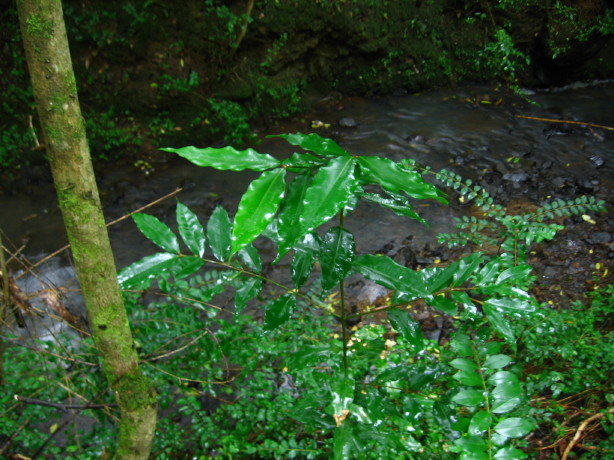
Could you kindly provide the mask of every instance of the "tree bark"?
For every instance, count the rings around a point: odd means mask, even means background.
[[[54,182],[85,303],[92,334],[101,358],[102,367],[120,409],[121,416],[116,457],[122,459],[147,459],[150,453],[156,425],[156,394],[150,381],[141,371],[122,297],[117,280],[117,273],[102,211],[80,108],[60,0],[17,0],[20,26],[34,93]]]

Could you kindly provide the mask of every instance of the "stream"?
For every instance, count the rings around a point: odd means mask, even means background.
[[[610,127],[614,127],[614,81],[572,85],[559,89],[527,91],[530,102],[518,95],[481,86],[469,86],[431,91],[413,95],[400,94],[369,99],[360,97],[331,97],[322,99],[309,114],[270,129],[268,133],[314,132],[331,137],[353,155],[381,155],[397,160],[409,157],[436,170],[447,168],[484,185],[498,203],[520,210],[528,210],[550,198],[570,199],[585,194],[604,200],[610,210],[614,199],[614,131],[573,123],[566,124],[523,118],[517,116],[584,122]],[[154,170],[148,174],[130,164],[108,164],[96,172],[107,221],[113,220],[171,192],[180,186],[184,189],[175,197],[196,211],[204,222],[217,204],[223,204],[232,216],[240,197],[255,174],[217,171],[192,165],[185,160],[162,152],[150,162]],[[610,267],[614,256],[612,241],[614,218],[608,214],[597,217],[595,225],[585,222],[579,217],[571,219],[568,228],[533,260],[537,273],[555,287],[553,291],[569,290],[562,297],[572,300],[584,292],[598,262]],[[430,228],[369,204],[361,204],[345,223],[356,234],[358,252],[395,251],[409,240],[417,255],[426,261],[437,251],[436,234],[453,230],[453,217],[471,212],[471,207],[460,203],[452,194],[450,207],[428,202],[417,203],[417,208],[430,224]],[[67,243],[52,184],[44,183],[29,186],[14,195],[0,194],[1,227],[5,235],[4,244],[9,247],[24,247],[22,253],[33,263]],[[137,230],[130,218],[110,227],[110,236],[118,267],[123,267],[157,250]],[[60,258],[36,269],[39,276],[56,286],[75,287],[68,257],[65,251]],[[281,139],[265,139],[261,132],[261,142],[254,149],[282,158],[293,150]],[[174,221],[175,198],[170,198],[146,210],[170,224]],[[41,290],[41,281],[27,274],[18,280],[22,289],[29,293]],[[14,263],[13,274],[19,274],[22,268]]]

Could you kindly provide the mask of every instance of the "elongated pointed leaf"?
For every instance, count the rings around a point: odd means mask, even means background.
[[[306,251],[297,251],[294,255],[291,266],[291,278],[293,283],[296,288],[302,287],[308,279],[314,266],[315,260],[315,253]]]
[[[244,283],[236,292],[235,297],[235,314],[237,314],[244,310],[246,306],[248,301],[254,298],[260,294],[263,284],[262,280],[257,278],[248,278]]]
[[[347,415],[347,411],[352,403],[354,399],[355,382],[352,376],[348,374],[343,373],[337,375],[337,377],[331,385],[332,403],[333,412],[337,422],[337,426],[341,426]],[[338,417],[344,419],[339,421]]]
[[[312,181],[312,176],[308,173],[296,176],[289,186],[286,199],[283,201],[283,205],[278,217],[277,222],[276,242],[278,245],[278,259],[282,257],[290,250],[292,246],[301,236],[301,229],[299,225],[299,219],[303,212],[305,195]]]
[[[340,227],[330,228],[324,236],[321,244],[319,256],[321,264],[322,274],[322,289],[329,290],[341,280],[345,278],[351,267],[351,262],[355,252],[355,244],[353,235],[346,230]]]
[[[280,165],[280,161],[267,154],[261,154],[250,148],[241,151],[229,146],[221,148],[198,148],[191,146],[180,148],[162,148],[161,150],[168,152],[175,153],[191,162],[197,166],[210,167],[220,170],[224,170],[241,171],[247,169],[258,171],[262,171],[274,168]]]
[[[249,244],[243,248],[238,252],[238,255],[248,268],[255,273],[260,273],[262,270],[262,261],[260,255],[257,250],[253,245]]]
[[[178,201],[176,213],[179,233],[187,247],[191,250],[193,254],[202,257],[204,257],[206,240],[204,229],[197,216],[189,208]]]
[[[327,165],[319,169],[305,193],[302,212],[299,218],[300,236],[310,232],[335,216],[345,205],[349,200],[357,186],[357,182],[354,176],[355,160],[351,157],[335,157]]]
[[[483,261],[483,257],[481,253],[474,253],[458,261],[458,269],[454,272],[453,281],[453,286],[456,287],[461,285],[477,270],[479,266]]]
[[[402,200],[384,197],[378,194],[372,193],[365,193],[361,196],[367,200],[378,204],[383,207],[388,208],[398,215],[411,218],[417,220],[426,225],[429,226],[428,222],[421,217],[418,213],[413,210],[413,208],[407,199]]]
[[[515,344],[515,335],[510,323],[496,308],[491,305],[487,302],[483,306],[484,312],[493,327],[511,344]]]
[[[424,338],[419,323],[414,321],[408,311],[396,309],[393,309],[388,312],[388,318],[396,331],[412,345],[417,349],[412,352],[419,353],[424,349]]]
[[[478,370],[477,364],[473,361],[466,358],[457,358],[448,363],[455,368],[464,371],[473,372]]]
[[[278,137],[283,138],[292,145],[299,146],[305,150],[308,150],[320,155],[329,156],[349,156],[349,154],[335,142],[331,139],[323,138],[314,132],[306,135],[299,133],[295,133],[293,134],[288,134],[272,135],[267,137]]]
[[[118,275],[118,280],[123,289],[128,289],[142,286],[145,282],[149,281],[161,275],[175,264],[179,258],[176,254],[166,253],[157,253],[146,257],[122,269]]]
[[[154,216],[141,213],[133,214],[133,218],[140,231],[151,241],[166,251],[177,254],[179,253],[179,243],[176,236],[169,227]]]
[[[334,460],[346,460],[356,458],[360,458],[361,447],[360,440],[354,431],[354,426],[350,423],[345,423],[335,430],[333,441],[333,455]]]
[[[280,326],[289,320],[296,307],[296,299],[292,294],[287,294],[280,297],[268,305],[266,307],[265,314],[265,318],[264,330],[273,330]]]
[[[456,304],[453,300],[448,298],[444,295],[438,295],[434,296],[427,300],[428,305],[439,310],[448,315],[452,316],[457,314],[458,308]]]
[[[510,412],[516,408],[520,404],[521,400],[518,396],[514,398],[507,399],[500,401],[495,401],[491,406],[491,411],[496,414],[502,414]]]
[[[363,176],[366,181],[380,185],[384,189],[394,193],[405,192],[408,196],[418,199],[426,199],[430,198],[435,199],[443,203],[448,203],[443,197],[444,194],[433,185],[424,181],[421,174],[415,171],[409,171],[399,166],[398,164],[387,158],[375,156],[362,156],[357,159]]]
[[[487,358],[481,366],[485,369],[501,369],[506,366],[512,362],[512,358],[510,356],[501,354],[495,354],[497,355],[492,355]]]
[[[494,298],[488,299],[487,304],[495,310],[503,314],[512,315],[523,313],[527,313],[535,311],[535,306],[531,304],[528,298],[527,299],[523,299],[512,297],[505,297],[501,298]]]
[[[207,238],[212,251],[215,257],[221,261],[227,261],[230,255],[231,239],[232,225],[226,211],[223,207],[219,206],[218,205],[212,214],[207,225]]]
[[[192,275],[200,269],[204,265],[204,261],[200,257],[194,256],[187,256],[178,258],[170,269],[169,269],[177,279]]]
[[[353,261],[352,266],[354,270],[360,273],[368,279],[387,288],[405,293],[414,298],[425,297],[429,295],[426,284],[419,273],[401,265],[395,262],[387,256],[369,254],[356,256]]]
[[[263,172],[260,177],[251,183],[240,201],[232,230],[230,256],[234,255],[237,251],[250,243],[265,230],[272,221],[277,211],[285,190],[285,180],[286,171],[281,168],[275,170]]]
[[[524,436],[534,429],[534,424],[531,422],[525,419],[517,417],[511,417],[501,421],[494,427],[495,431],[501,435],[505,436],[509,438],[516,438]]]

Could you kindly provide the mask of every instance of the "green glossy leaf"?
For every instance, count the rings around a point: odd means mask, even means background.
[[[520,382],[516,381],[497,385],[492,391],[492,395],[496,402],[509,400],[513,398],[518,398],[522,396],[522,388]]]
[[[478,406],[483,403],[485,399],[482,391],[473,389],[466,389],[462,390],[452,398],[452,401],[458,404],[466,406]]]
[[[501,354],[496,355],[488,356],[482,365],[483,369],[501,369],[506,366],[512,362],[512,358],[509,356]]]
[[[139,213],[133,215],[134,222],[145,237],[166,251],[176,254],[180,251],[177,237],[168,226],[155,217],[147,214]]]
[[[300,233],[299,237],[313,230],[329,220],[341,211],[352,195],[357,185],[354,175],[355,161],[352,157],[337,157],[330,160],[327,165],[319,169],[305,193],[303,201],[303,208],[299,218]]]
[[[291,267],[291,278],[293,283],[296,288],[302,287],[309,278],[315,262],[315,252],[297,251],[293,257]]]
[[[500,401],[495,401],[491,406],[491,411],[496,414],[502,414],[507,413],[515,409],[521,403],[521,399],[517,397],[513,398]]]
[[[511,344],[515,344],[515,335],[513,330],[509,322],[496,308],[489,304],[488,300],[483,306],[483,310],[492,326]]]
[[[345,460],[357,458],[361,451],[359,438],[355,436],[353,424],[345,423],[334,431],[333,446],[333,450],[334,460]]]
[[[215,257],[220,261],[227,261],[230,255],[231,239],[232,225],[225,209],[218,205],[210,217],[207,227],[207,238],[212,251]]]
[[[414,353],[420,353],[424,348],[424,337],[419,323],[412,318],[408,311],[397,309],[388,310],[388,318],[391,324],[396,331],[415,348]]]
[[[242,197],[236,214],[232,231],[230,256],[234,255],[237,251],[250,243],[265,230],[272,221],[276,213],[285,191],[285,170],[280,168],[272,171],[263,172],[260,177],[251,182],[247,190]]]
[[[458,381],[464,385],[476,387],[481,387],[483,384],[482,378],[477,372],[473,371],[466,371],[462,370],[453,375],[453,378]]]
[[[517,375],[511,372],[507,371],[498,371],[492,375],[488,378],[488,382],[493,385],[506,384],[510,384],[515,383],[519,381]]]
[[[299,146],[305,150],[308,150],[320,155],[329,156],[349,156],[349,154],[335,142],[331,139],[323,138],[314,132],[306,135],[299,133],[295,133],[293,134],[289,134],[271,135],[266,137],[276,137],[283,138],[292,145]]]
[[[402,200],[384,197],[378,194],[372,193],[365,193],[361,196],[367,200],[375,203],[385,208],[392,210],[395,214],[417,220],[426,225],[429,226],[428,222],[421,217],[413,208],[407,199]]]
[[[170,269],[170,270],[177,279],[192,275],[194,273],[200,269],[204,265],[204,261],[200,257],[194,256],[188,256],[184,257],[179,257]]]
[[[292,294],[287,294],[280,297],[266,306],[264,322],[264,330],[273,330],[287,322],[296,308],[296,299]]]
[[[533,270],[531,266],[525,264],[511,267],[503,271],[498,277],[494,284],[498,285],[504,282],[509,283],[515,283],[525,281],[527,277],[531,274],[532,270]]]
[[[453,276],[453,286],[456,287],[461,285],[468,280],[471,275],[476,271],[479,266],[483,261],[483,257],[481,253],[474,253],[470,255],[465,257],[458,261],[458,268],[455,272]]]
[[[332,405],[333,413],[336,417],[344,417],[349,409],[350,406],[354,400],[354,396],[355,382],[351,375],[343,373],[336,375],[331,385]]]
[[[430,198],[435,199],[443,203],[448,203],[443,197],[443,193],[437,189],[434,185],[424,181],[421,174],[415,171],[406,170],[388,158],[376,156],[360,156],[357,160],[362,172],[363,180],[380,185],[384,189],[394,193],[405,192],[408,196],[418,199],[426,199]]]
[[[456,303],[452,300],[448,298],[444,295],[436,295],[427,300],[428,305],[439,310],[444,313],[448,315],[455,316],[458,312],[458,308]]]
[[[193,254],[203,258],[205,252],[205,247],[206,239],[204,229],[195,213],[190,210],[189,208],[178,201],[176,213],[179,233],[187,247],[191,250]]]
[[[531,303],[529,299],[524,299],[505,297],[503,298],[492,298],[487,300],[486,304],[504,314],[511,315],[522,313],[527,313],[535,311],[535,307]]]
[[[471,419],[468,430],[469,435],[479,436],[490,428],[492,418],[489,412],[483,410],[475,413]]]
[[[498,276],[500,269],[501,265],[501,261],[498,259],[493,259],[482,267],[479,272],[475,275],[475,279],[474,281],[477,286],[485,286],[493,283],[493,280]]]
[[[246,306],[248,301],[254,298],[260,294],[263,284],[263,280],[256,278],[248,278],[235,293],[235,313],[237,314],[244,310]]]
[[[451,347],[461,356],[474,356],[474,349],[473,344],[470,338],[466,334],[456,333],[451,342]]]
[[[329,290],[341,280],[345,278],[351,267],[351,263],[355,252],[354,236],[348,231],[340,227],[333,227],[327,231],[322,240],[320,247],[319,258],[321,263],[322,285],[322,290]]]
[[[448,363],[455,368],[464,371],[477,371],[478,367],[475,362],[466,358],[457,358]]]
[[[140,287],[144,283],[158,277],[164,273],[176,263],[179,258],[177,255],[169,253],[157,253],[146,257],[120,270],[118,277],[118,282],[124,289],[128,289]]]
[[[528,457],[528,455],[522,451],[516,448],[512,447],[503,447],[495,452],[494,458],[500,460],[519,460],[524,459]]]
[[[260,273],[262,270],[262,261],[257,249],[251,244],[250,244],[242,248],[238,253],[239,257],[252,272],[256,273]]]
[[[387,256],[363,254],[355,257],[352,264],[353,268],[368,279],[376,283],[393,290],[401,291],[414,298],[425,297],[429,295],[427,288],[423,279],[419,272],[414,271],[395,262]]]
[[[290,158],[283,160],[283,166],[290,171],[299,173],[303,171],[305,168],[312,169],[316,167],[322,166],[326,160],[304,152],[299,153],[295,152]]]
[[[299,225],[299,219],[303,212],[304,201],[306,193],[312,182],[313,177],[309,174],[303,174],[295,177],[288,187],[288,191],[277,220],[277,231],[274,240],[278,245],[278,260],[290,250],[296,241],[300,239],[302,231]]]
[[[455,447],[454,451],[459,451],[466,455],[469,454],[478,455],[478,457],[469,457],[472,458],[480,459],[484,458],[487,459],[488,457],[485,451],[487,446],[485,441],[482,437],[478,436],[465,436],[458,439],[454,442]],[[482,457],[483,454],[486,457]]]
[[[501,421],[494,427],[495,431],[501,435],[505,436],[509,438],[516,438],[524,436],[534,429],[534,424],[531,422],[525,419],[517,417],[511,417]]]
[[[198,166],[207,167],[212,167],[219,170],[224,170],[241,171],[247,169],[258,171],[262,171],[280,166],[280,163],[277,159],[267,154],[261,154],[250,148],[246,150],[241,151],[229,146],[221,148],[198,148],[191,146],[180,148],[162,148],[161,150],[168,152],[175,153]]]

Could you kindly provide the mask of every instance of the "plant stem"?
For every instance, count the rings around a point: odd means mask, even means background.
[[[341,315],[340,317],[342,329],[343,355],[343,365],[344,373],[347,374],[348,368],[348,351],[347,322],[348,318],[345,301],[344,279],[341,279],[339,284],[340,298],[340,311]],[[343,228],[344,222],[344,214],[343,209],[340,214],[340,227]]]

